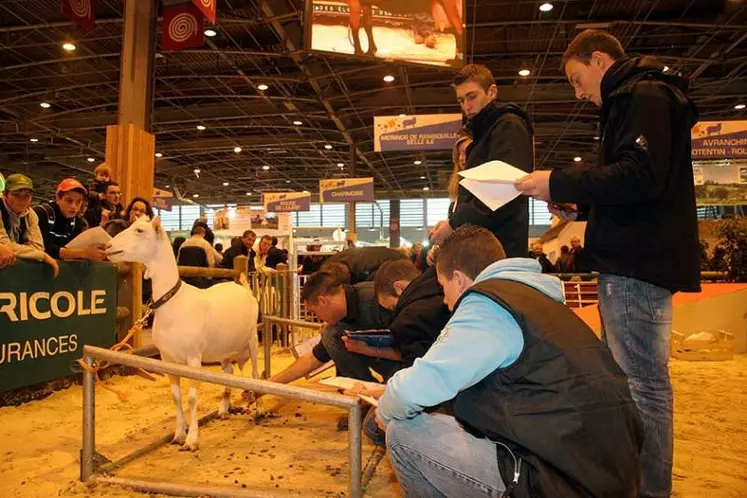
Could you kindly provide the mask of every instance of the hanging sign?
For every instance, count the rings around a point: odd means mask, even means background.
[[[392,116],[374,116],[375,145],[375,152],[396,151],[441,150],[451,150],[462,127],[462,114],[433,114],[431,115]]]
[[[202,13],[194,4],[189,3],[170,7],[164,7],[163,12],[162,39],[161,43],[163,50],[178,50],[186,48],[195,47],[203,45],[204,41],[203,25],[204,21]]]
[[[320,203],[356,201],[370,202],[374,200],[374,190],[373,177],[367,177],[365,178],[333,179],[329,180],[320,180]]]
[[[194,5],[200,10],[207,19],[214,25],[216,24],[217,14],[217,0],[192,0]]]
[[[94,0],[62,0],[62,13],[85,30],[90,31],[95,28],[95,9]]]
[[[747,203],[747,162],[741,161],[721,160],[723,161],[699,161],[693,163],[693,174],[697,204],[702,206],[709,205],[741,205]]]
[[[278,213],[283,212],[310,211],[311,207],[311,194],[307,192],[282,192],[278,193],[263,193],[263,200],[265,211]]]
[[[691,130],[692,146],[692,157],[693,161],[704,160],[735,159],[747,159],[747,121],[700,121]]]

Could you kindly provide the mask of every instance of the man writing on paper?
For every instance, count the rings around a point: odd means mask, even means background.
[[[528,173],[533,171],[534,164],[533,147],[533,130],[531,122],[526,113],[515,104],[497,104],[498,89],[490,70],[482,65],[471,64],[464,67],[454,78],[453,83],[459,103],[468,121],[466,127],[473,140],[467,151],[467,170],[493,160],[500,160]],[[471,224],[487,228],[502,242],[508,258],[525,256],[528,237],[528,199],[520,197],[493,211],[460,184],[454,210],[448,221],[438,222],[429,236],[436,245],[442,242],[454,229],[465,224]]]
[[[668,369],[674,291],[695,292],[700,290],[700,254],[691,152],[691,128],[697,121],[697,110],[686,94],[688,82],[678,76],[665,73],[663,64],[650,57],[627,57],[619,41],[604,31],[588,30],[579,34],[568,47],[562,59],[563,69],[579,100],[589,100],[601,108],[599,164],[593,165],[575,165],[567,168],[536,172],[517,182],[517,189],[539,199],[569,204],[553,213],[567,219],[578,219],[579,214],[588,218],[583,254],[584,270],[599,271],[599,305],[603,326],[603,337],[618,363],[628,376],[632,393],[642,417],[645,429],[640,496],[667,497],[671,494],[673,453],[673,395]]]

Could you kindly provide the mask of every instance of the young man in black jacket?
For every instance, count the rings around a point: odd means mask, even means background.
[[[533,142],[533,129],[529,116],[516,104],[500,104],[496,102],[498,90],[491,72],[486,66],[471,64],[464,67],[456,76],[453,83],[459,103],[468,120],[467,129],[473,140],[467,151],[466,170],[494,160],[500,160],[529,173],[533,171],[534,165]],[[486,227],[501,241],[508,257],[525,257],[528,238],[528,199],[520,197],[494,211],[490,209],[464,187],[459,186],[455,207],[448,221],[442,221],[431,231],[431,239],[436,245],[444,240],[454,229],[466,224]]]
[[[537,198],[558,203],[554,213],[568,219],[587,218],[584,254],[585,269],[599,271],[599,302],[603,325],[603,336],[618,363],[628,376],[631,390],[644,424],[645,438],[642,454],[641,497],[666,497],[670,495],[673,446],[672,391],[668,370],[669,346],[672,317],[672,294],[678,291],[699,292],[699,245],[691,154],[691,128],[697,121],[697,111],[686,95],[687,81],[665,73],[663,66],[651,57],[628,57],[617,39],[603,31],[587,30],[577,36],[563,55],[563,68],[579,99],[589,100],[601,108],[600,128],[601,144],[599,164],[538,172],[517,181],[517,188]]]

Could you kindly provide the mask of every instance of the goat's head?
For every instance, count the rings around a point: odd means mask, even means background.
[[[133,222],[130,227],[116,235],[109,243],[106,248],[108,259],[113,262],[138,262],[145,263],[151,260],[156,254],[167,236],[161,225],[160,218],[156,217],[151,221],[146,216],[142,216]]]

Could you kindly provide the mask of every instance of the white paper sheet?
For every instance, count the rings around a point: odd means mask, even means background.
[[[291,348],[293,354],[296,359],[311,351],[321,340],[321,334],[317,335],[305,340]],[[330,361],[326,363],[317,369],[306,375],[306,379],[309,379],[334,366],[334,362],[330,360]]]
[[[478,166],[458,173],[464,178],[458,182],[468,190],[493,211],[508,203],[520,195],[519,191],[514,188],[514,182],[528,173],[502,161],[491,161]]]
[[[99,246],[106,245],[111,240],[111,236],[101,227],[97,227],[86,230],[69,242],[65,247],[69,249],[86,249],[95,246]]]
[[[344,377],[330,377],[319,381],[320,384],[346,389],[350,389],[357,383],[363,384],[365,388],[371,390],[375,389],[377,390],[384,386],[377,383],[362,381],[355,379]],[[359,398],[376,407],[378,406],[378,401],[374,398],[368,395],[358,394]]]

